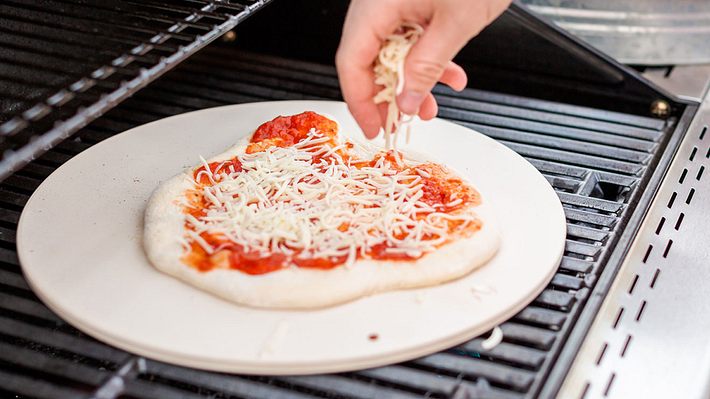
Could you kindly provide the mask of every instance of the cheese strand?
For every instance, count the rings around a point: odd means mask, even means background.
[[[398,132],[406,126],[406,141],[408,144],[410,133],[409,124],[412,120],[413,116],[401,113],[396,103],[396,97],[403,91],[405,82],[404,73],[404,65],[406,57],[412,47],[423,33],[423,29],[420,25],[413,23],[405,23],[398,31],[387,37],[381,48],[374,66],[375,83],[384,87],[375,95],[374,100],[375,104],[387,103],[387,115],[384,128],[385,150],[397,149]],[[394,157],[398,157],[397,151]]]

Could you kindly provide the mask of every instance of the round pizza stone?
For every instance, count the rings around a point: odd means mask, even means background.
[[[208,109],[175,116],[134,128],[94,146],[70,160],[44,181],[27,203],[19,223],[17,241],[19,256],[26,278],[37,295],[60,316],[89,335],[133,353],[176,364],[218,371],[260,374],[303,374],[353,370],[406,360],[447,348],[475,337],[514,315],[541,292],[556,270],[563,252],[566,227],[561,203],[544,177],[530,164],[508,148],[472,130],[439,119],[415,123],[407,150],[424,153],[457,171],[481,192],[486,210],[494,216],[501,238],[500,250],[490,262],[461,279],[433,287],[387,292],[324,309],[291,311],[248,308],[224,301],[156,270],[147,260],[142,247],[143,214],[151,192],[162,182],[195,163],[199,155],[208,158],[225,150],[266,120],[310,110],[333,117],[340,123],[342,136],[361,141],[361,133],[342,102],[286,101],[245,104]]]

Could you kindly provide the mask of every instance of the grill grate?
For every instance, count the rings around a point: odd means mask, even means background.
[[[214,0],[140,1],[70,2],[66,0],[19,1],[7,0],[0,5],[0,180],[141,88],[238,23],[270,0],[218,1]]]
[[[8,393],[45,397],[122,397],[127,398],[180,397],[359,398],[380,397],[403,398],[426,397],[435,398],[452,397],[519,398],[536,396],[547,377],[590,292],[631,213],[676,122],[667,121],[467,89],[462,94],[436,88],[441,116],[488,134],[522,154],[540,170],[556,190],[564,206],[568,222],[567,247],[560,268],[548,287],[532,304],[501,326],[505,341],[493,349],[483,350],[480,337],[452,349],[402,364],[344,374],[290,377],[237,376],[182,368],[133,356],[90,339],[61,321],[38,301],[21,276],[13,242],[19,214],[30,195],[46,176],[77,153],[128,128],[181,112],[231,103],[280,99],[337,99],[340,95],[333,67],[240,51],[224,46],[211,46],[107,113],[0,184],[0,386]]]

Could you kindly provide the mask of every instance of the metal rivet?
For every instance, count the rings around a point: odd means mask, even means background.
[[[651,114],[657,117],[661,118],[665,118],[669,116],[671,109],[670,105],[667,101],[663,100],[655,100],[651,105],[650,110]]]
[[[229,31],[222,36],[222,39],[225,43],[226,42],[230,43],[235,41],[237,36],[235,32],[233,31]]]

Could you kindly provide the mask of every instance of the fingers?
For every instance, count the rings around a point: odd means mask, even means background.
[[[383,124],[377,106],[373,101],[373,97],[376,93],[374,83],[374,74],[371,67],[371,62],[366,64],[357,61],[363,59],[358,57],[374,58],[374,55],[367,54],[367,48],[357,49],[345,47],[344,51],[339,51],[336,60],[337,69],[343,96],[353,117],[362,129],[366,137],[373,138],[377,136],[379,129]],[[351,55],[355,52],[364,53],[364,56]],[[378,41],[374,44],[375,54],[379,45]]]
[[[397,100],[401,110],[405,113],[412,114],[416,113],[436,83],[444,78],[454,89],[462,89],[465,85],[465,72],[459,67],[450,61],[460,49],[464,46],[471,36],[469,32],[452,23],[443,14],[436,14],[417,43],[411,49],[406,59],[404,68],[405,78],[404,90]]]
[[[437,115],[438,111],[438,106],[434,97],[430,92],[422,103],[420,107],[419,116],[422,120],[428,120],[432,119]]]
[[[468,81],[467,76],[464,70],[458,65],[451,61],[450,60],[446,68],[445,68],[439,81],[447,85],[453,89],[457,91],[462,91],[466,86]]]
[[[381,118],[379,108],[372,100],[378,89],[374,82],[373,63],[378,54],[383,38],[395,30],[399,23],[397,15],[392,13],[382,13],[376,2],[359,1],[352,3],[347,14],[339,47],[336,56],[336,66],[343,96],[351,113],[368,138],[375,138],[385,121]]]
[[[450,61],[444,71],[439,81],[449,86],[456,91],[461,91],[467,86],[467,77],[463,69],[456,64]],[[423,120],[429,120],[434,118],[438,113],[438,106],[434,96],[429,92],[419,108],[419,117]]]

